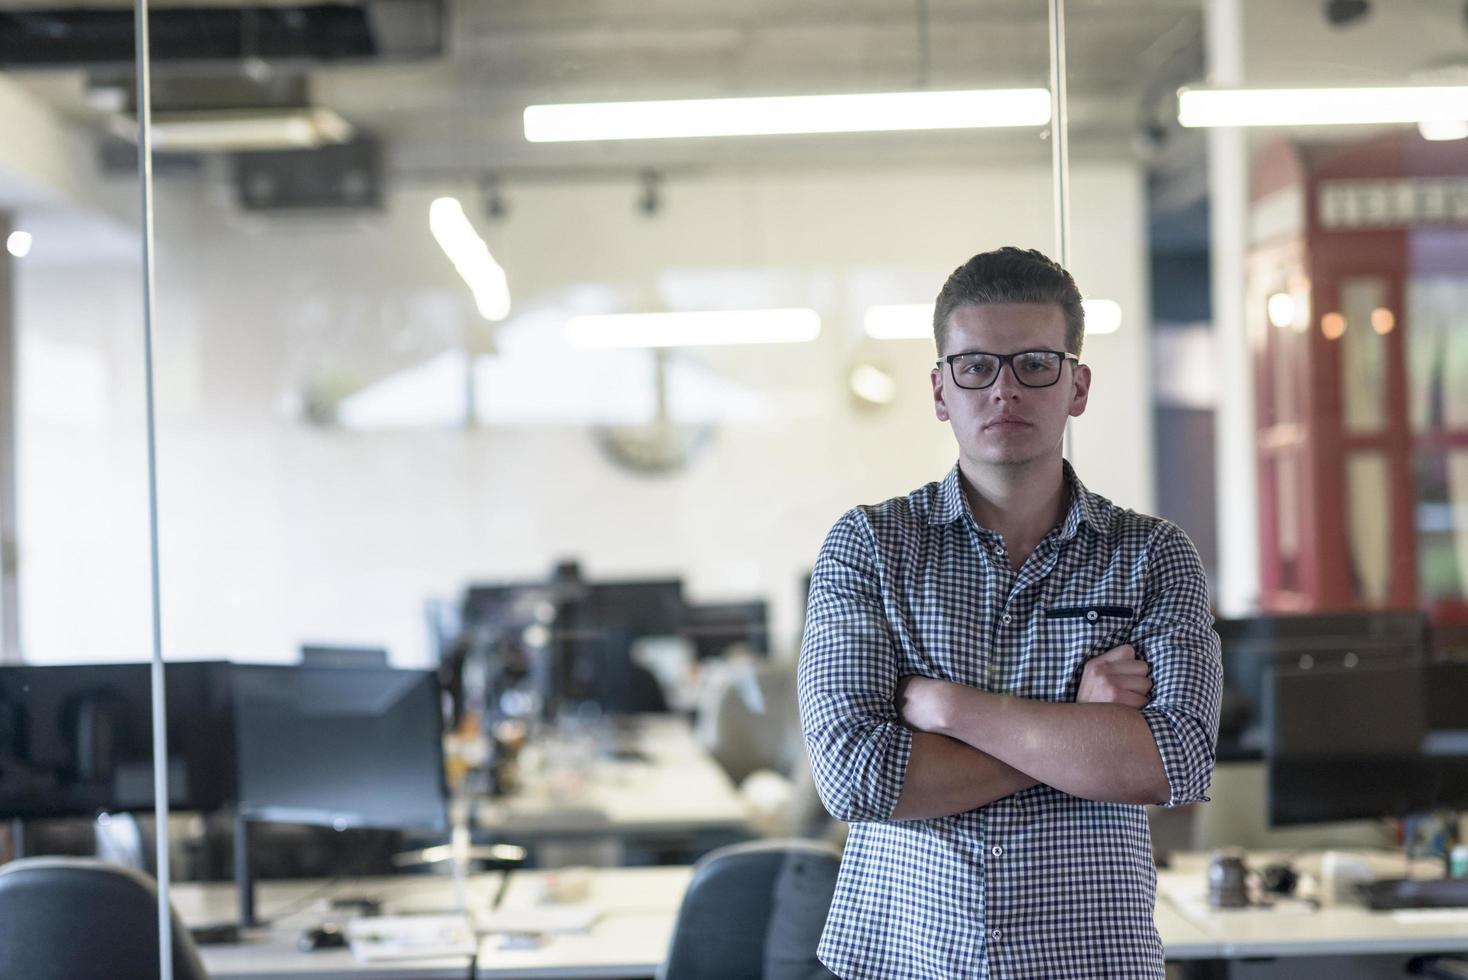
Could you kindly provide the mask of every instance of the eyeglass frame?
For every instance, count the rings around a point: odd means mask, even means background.
[[[1032,389],[1041,389],[1054,386],[1059,382],[1062,371],[1058,369],[1054,380],[1044,385],[1034,385],[1024,381],[1013,367],[1013,359],[1027,355],[1038,354],[1060,355],[1061,359],[1060,365],[1061,369],[1066,362],[1080,363],[1078,355],[1069,352],[1046,349],[1033,349],[1004,354],[985,351],[965,351],[942,356],[935,362],[940,369],[946,362],[956,386],[964,390],[977,391],[985,390],[995,384],[1007,365],[1016,382],[1024,387]],[[992,380],[985,385],[974,387],[964,386],[958,380],[952,368],[953,360],[962,357],[970,357],[976,355],[982,355],[998,358],[999,365]]]

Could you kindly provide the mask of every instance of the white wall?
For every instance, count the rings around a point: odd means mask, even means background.
[[[758,270],[782,269],[774,292],[817,305],[826,327],[814,344],[704,352],[701,361],[762,400],[765,419],[721,425],[710,448],[675,478],[642,478],[610,464],[583,425],[533,424],[465,431],[350,433],[309,428],[281,408],[307,380],[331,373],[359,377],[412,362],[472,323],[465,291],[427,233],[427,202],[439,192],[460,191],[474,214],[469,188],[422,188],[394,194],[387,214],[372,220],[245,222],[191,187],[159,185],[158,341],[165,648],[169,654],[287,659],[302,640],[385,643],[403,663],[423,656],[422,599],[455,594],[467,580],[541,576],[557,558],[578,557],[592,577],[682,573],[695,600],[767,595],[773,603],[777,649],[789,654],[799,622],[797,586],[830,524],[849,506],[901,493],[944,474],[957,455],[947,429],[932,419],[927,375],[931,342],[874,343],[860,338],[860,308],[877,280],[894,284],[888,301],[930,301],[949,271],[975,252],[1007,243],[1050,249],[1049,160],[1023,170],[731,175],[671,180],[655,220],[636,213],[631,182],[509,187],[510,218],[476,222],[508,272],[518,310],[541,310],[501,336],[554,352],[560,341],[553,306],[576,283],[605,283],[640,303],[654,301],[665,269],[757,270],[724,302],[735,307],[760,292]],[[139,656],[148,649],[137,293],[127,275],[55,269],[22,272],[21,515],[24,651],[36,660]],[[1100,164],[1075,170],[1074,270],[1086,294],[1116,299],[1126,312],[1122,332],[1086,343],[1096,382],[1089,412],[1076,426],[1076,466],[1092,488],[1143,511],[1152,503],[1142,186],[1134,168]],[[856,355],[881,359],[899,376],[900,396],[885,412],[858,411],[845,391],[845,370]],[[526,361],[523,371],[553,398],[572,398],[553,358]],[[79,381],[86,349],[97,352],[77,407],[53,394]]]

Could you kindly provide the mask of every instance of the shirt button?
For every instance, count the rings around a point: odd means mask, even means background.
[[[991,854],[995,857],[1001,857],[1003,853],[1003,847],[995,845],[991,850]]]
[[[1003,555],[1004,551],[1003,546],[995,546],[992,552],[996,555]]]
[[[1098,612],[1094,610],[1091,610],[1086,613],[1086,619],[1090,622],[1095,622],[1098,620],[1099,616]]]
[[[1007,625],[1012,622],[1012,615],[1006,613],[1002,617],[1002,622]]]
[[[1002,937],[1002,933],[1000,929],[995,929],[990,932],[990,937],[993,941],[998,942]]]

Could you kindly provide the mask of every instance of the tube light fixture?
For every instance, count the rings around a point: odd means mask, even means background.
[[[869,307],[864,314],[864,329],[867,336],[878,340],[933,339],[933,303],[881,305]],[[1085,299],[1082,304],[1085,314],[1087,336],[1115,333],[1121,325],[1121,308],[1115,301],[1104,299]]]
[[[29,232],[17,230],[10,233],[7,239],[6,246],[9,253],[16,258],[24,258],[30,253],[33,242],[33,237]]]
[[[451,197],[441,197],[430,203],[429,224],[435,238],[473,294],[479,313],[489,321],[503,321],[510,312],[510,295],[505,272],[493,258],[487,246],[474,229],[458,200]]]
[[[216,152],[311,148],[348,141],[354,134],[353,126],[330,108],[312,107],[284,109],[154,113],[151,133],[154,147],[160,150],[179,152]],[[116,116],[111,123],[112,132],[124,138],[136,141],[138,123],[132,116]]]
[[[813,310],[804,308],[762,309],[574,316],[567,321],[566,332],[568,343],[581,349],[679,347],[808,342],[819,336],[821,328],[820,316]]]
[[[1468,139],[1468,114],[1464,114],[1466,118],[1457,120],[1441,120],[1418,122],[1418,129],[1423,139],[1430,141],[1449,141],[1463,139]]]
[[[891,374],[871,364],[864,363],[854,366],[850,373],[849,384],[854,395],[863,402],[875,405],[885,405],[894,401],[897,394],[897,384]]]
[[[1051,94],[1044,88],[946,91],[537,105],[524,109],[524,132],[529,142],[552,142],[824,133],[897,131],[1042,126],[1050,121]]]
[[[1179,93],[1179,123],[1185,127],[1231,127],[1431,123],[1454,123],[1468,118],[1468,86],[1394,86],[1384,87],[1283,89],[1182,89]]]

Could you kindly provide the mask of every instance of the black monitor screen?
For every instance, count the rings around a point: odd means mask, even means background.
[[[236,666],[234,676],[239,749],[241,813],[254,819],[348,827],[414,828],[441,831],[447,827],[441,734],[442,726],[438,683],[432,672],[373,668],[343,669],[288,666]]]
[[[1220,637],[1225,683],[1221,705],[1217,757],[1225,761],[1261,759],[1266,751],[1263,706],[1267,672],[1273,668],[1347,668],[1381,662],[1412,663],[1423,658],[1426,644],[1426,618],[1416,611],[1375,611],[1354,613],[1273,615],[1236,619],[1219,619],[1214,626]]]
[[[1273,670],[1266,700],[1270,739],[1268,762],[1269,812],[1271,825],[1281,825],[1398,816],[1434,809],[1468,807],[1468,683],[1468,664],[1387,664],[1382,663],[1352,669]]]
[[[0,817],[90,816],[100,812],[148,811],[154,808],[150,663],[93,665],[0,666]],[[169,804],[174,809],[212,811],[233,802],[235,794],[235,750],[228,663],[167,663],[164,673],[167,711]]]
[[[654,679],[632,662],[631,651],[637,640],[647,637],[677,636],[684,617],[681,581],[676,579],[587,584],[582,598],[562,604],[554,626],[554,663],[547,703],[562,705],[593,702],[612,712],[666,710],[666,705]]]
[[[768,656],[768,617],[767,604],[761,600],[743,603],[727,603],[686,607],[680,633],[693,644],[699,661],[724,655],[733,645],[745,646],[752,654]]]

